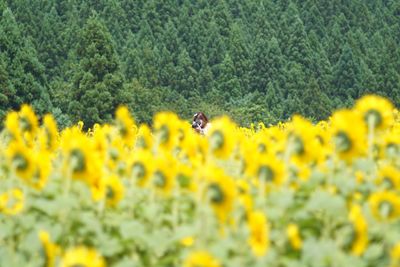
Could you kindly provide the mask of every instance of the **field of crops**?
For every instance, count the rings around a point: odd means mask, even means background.
[[[228,117],[215,118],[206,137],[195,133],[189,123],[168,112],[157,114],[151,129],[144,125],[137,125],[126,108],[121,107],[116,111],[114,123],[107,125],[96,125],[87,132],[82,131],[82,124],[59,131],[53,117],[47,114],[40,124],[31,107],[24,105],[19,111],[8,113],[0,139],[0,266],[59,266],[66,267],[135,266],[234,267],[257,266],[296,267],[350,266],[355,267],[379,266],[400,267],[400,122],[397,111],[389,101],[377,96],[365,96],[356,102],[352,109],[336,111],[329,120],[314,124],[299,116],[294,116],[289,122],[267,127],[261,124],[246,128],[237,127]]]

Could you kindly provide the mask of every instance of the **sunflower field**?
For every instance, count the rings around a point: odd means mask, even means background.
[[[370,95],[359,99],[352,109],[337,110],[328,120],[314,124],[299,116],[294,116],[290,121],[267,127],[261,124],[246,128],[237,127],[228,117],[215,118],[206,137],[195,133],[188,122],[180,119],[173,113],[166,112],[155,114],[153,126],[137,125],[126,107],[118,107],[113,124],[97,125],[85,133],[82,123],[59,131],[52,115],[43,116],[40,123],[32,108],[27,105],[7,115],[0,137],[0,266],[122,267],[127,266],[242,267],[246,266],[307,267],[371,267],[375,266],[400,267],[400,117],[392,103],[382,97]]]

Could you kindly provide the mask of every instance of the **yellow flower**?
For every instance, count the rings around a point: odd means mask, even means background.
[[[288,135],[287,146],[290,150],[290,154],[292,158],[296,161],[305,162],[312,162],[318,159],[319,153],[321,151],[321,147],[316,136],[316,132],[313,125],[307,120],[301,117],[302,116],[295,115],[292,121],[288,127]]]
[[[302,241],[298,226],[296,224],[290,223],[292,224],[289,224],[286,230],[287,235],[291,245],[295,250],[299,250],[303,247],[302,246],[303,241]]]
[[[45,186],[47,183],[51,170],[51,160],[48,152],[44,151],[40,151],[39,153],[36,153],[34,162],[35,164],[35,168],[34,173],[31,178],[26,180],[28,184],[38,190],[42,190]]]
[[[32,149],[28,148],[24,143],[16,141],[12,141],[6,150],[6,154],[8,158],[10,164],[13,168],[18,176],[28,181],[33,175],[35,170],[33,153]]]
[[[400,216],[400,197],[395,192],[389,191],[383,191],[377,192],[372,194],[369,199],[369,203],[372,213],[376,219],[383,221],[388,221],[396,219]]]
[[[248,224],[250,231],[250,236],[248,242],[251,247],[253,254],[258,257],[262,257],[266,254],[269,247],[269,232],[267,218],[262,212],[258,211],[250,212]]]
[[[134,182],[140,186],[145,186],[148,181],[153,171],[154,166],[151,164],[153,161],[153,157],[150,151],[142,149],[140,149],[136,151],[129,157],[128,170],[130,170],[131,177],[136,181]]]
[[[240,179],[236,180],[237,189],[239,196],[238,198],[239,202],[244,208],[247,214],[248,213],[253,209],[253,200],[251,195],[250,194],[250,186],[248,182],[247,182],[243,179]]]
[[[138,133],[136,137],[136,142],[135,144],[137,149],[149,149],[152,147],[153,143],[153,139],[150,128],[145,124],[141,124],[139,128]]]
[[[396,190],[400,188],[400,171],[396,169],[393,165],[384,165],[379,169],[378,176],[376,180],[377,185],[382,185],[387,189],[391,189]]]
[[[391,249],[390,254],[391,258],[391,262],[390,267],[399,267],[400,265],[400,242],[399,242]]]
[[[155,159],[153,172],[152,177],[152,184],[156,191],[166,196],[170,195],[175,185],[176,169],[176,163],[174,158],[169,154],[162,154]]]
[[[186,258],[183,264],[184,267],[220,267],[222,266],[220,262],[209,253],[206,251],[194,251]]]
[[[20,189],[16,188],[14,188],[0,195],[0,212],[5,214],[8,215],[14,215],[18,214],[23,210],[24,204],[24,197],[23,193]]]
[[[115,175],[107,176],[104,180],[104,184],[106,192],[106,204],[109,206],[116,206],[122,199],[124,195],[124,187],[120,179]]]
[[[197,187],[194,181],[193,180],[193,174],[194,172],[193,167],[186,165],[188,164],[178,163],[177,168],[177,172],[176,178],[179,185],[181,189],[186,190],[192,192],[196,191]]]
[[[393,108],[393,104],[388,100],[382,97],[375,95],[367,95],[356,101],[355,107],[355,111],[361,115],[364,123],[368,129],[369,125],[374,128],[380,130],[386,129],[393,124],[394,120]]]
[[[207,166],[204,173],[206,184],[204,195],[207,199],[211,205],[216,215],[220,222],[225,223],[229,215],[233,208],[234,201],[236,196],[236,188],[234,180],[230,177],[225,174],[223,170],[216,167],[211,166]]]
[[[79,129],[74,127],[63,131],[61,137],[61,145],[63,150],[64,162],[64,171],[67,175],[71,174],[73,179],[81,180],[91,184],[96,177],[96,173],[98,173],[101,168],[102,163],[100,161],[101,157],[99,157],[94,147],[91,139],[83,134]]]
[[[154,132],[160,147],[167,150],[171,150],[176,144],[176,139],[179,117],[178,119],[177,115],[171,112],[160,112],[155,115],[154,120]]]
[[[96,250],[88,248],[81,246],[80,246],[70,249],[64,254],[62,258],[60,267],[77,267],[75,266],[84,267],[105,267],[106,265],[104,260],[102,256],[98,254]]]
[[[38,128],[38,120],[31,106],[25,104],[23,105],[22,105],[21,109],[18,114],[19,116],[19,129],[20,127],[22,133],[24,134],[28,134],[30,138],[33,138]]]
[[[352,205],[350,211],[349,215],[349,219],[353,225],[354,233],[354,237],[352,241],[351,251],[353,255],[359,256],[363,254],[363,253],[366,249],[368,245],[368,241],[367,222],[362,213],[361,207],[360,206],[355,204],[356,205]]]
[[[181,239],[180,242],[183,246],[188,247],[189,247],[193,246],[194,242],[195,241],[193,236],[188,236],[186,237]]]
[[[40,230],[39,234],[39,238],[41,242],[44,249],[45,255],[45,263],[46,267],[51,267],[55,266],[55,261],[56,257],[60,254],[61,250],[59,246],[54,243],[51,242],[49,233],[43,230]]]
[[[212,154],[219,158],[224,159],[228,158],[231,154],[235,146],[236,142],[235,133],[236,135],[235,125],[228,117],[224,116],[217,119],[211,123],[211,130],[207,133],[209,142],[209,148]]]
[[[120,106],[116,111],[116,124],[120,135],[124,141],[125,145],[131,146],[134,144],[136,132],[137,129],[134,120],[130,114],[128,108],[124,106]]]
[[[58,130],[56,122],[54,118],[51,114],[46,114],[44,117],[40,137],[39,137],[41,145],[42,148],[52,152],[57,148],[58,144]]]
[[[7,113],[7,115],[5,121],[5,127],[11,136],[11,139],[15,141],[16,139],[20,139],[22,136],[21,137],[21,132],[19,126],[19,122],[18,113],[14,111]]]
[[[366,129],[364,125],[359,116],[352,111],[348,110],[341,110],[336,112],[335,112],[332,118],[330,131],[331,141],[333,146],[333,150],[337,153],[339,157],[345,160],[350,161],[353,159],[364,155],[366,151],[367,146],[366,139]]]
[[[260,181],[266,184],[272,183],[276,185],[281,185],[285,180],[285,170],[283,162],[279,160],[273,155],[264,153],[255,158],[252,162],[248,164],[248,170],[251,176],[256,177]]]

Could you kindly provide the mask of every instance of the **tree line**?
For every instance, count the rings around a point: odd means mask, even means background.
[[[326,119],[334,109],[348,106],[365,93],[375,93],[388,97],[399,107],[400,100],[400,1],[391,0],[265,0],[246,1],[234,0],[134,0],[82,0],[58,1],[0,0],[0,120],[11,109],[18,109],[22,103],[31,103],[39,114],[52,112],[62,128],[83,119],[86,127],[110,121],[118,104],[127,105],[139,123],[150,123],[154,112],[171,109],[184,118],[190,118],[195,111],[203,111],[211,117],[227,113],[243,126],[258,121],[269,123],[285,120],[296,112],[314,120]]]

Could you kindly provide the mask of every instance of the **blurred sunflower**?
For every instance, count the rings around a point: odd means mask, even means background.
[[[151,176],[153,188],[158,192],[165,196],[169,196],[174,188],[176,181],[176,162],[172,155],[167,153],[163,153],[157,157],[154,162],[154,166],[152,176]]]
[[[145,124],[143,124],[139,126],[138,132],[136,137],[136,141],[135,145],[137,149],[149,149],[152,147],[153,143],[153,139],[152,134],[150,128]]]
[[[288,237],[290,243],[293,249],[298,250],[299,250],[302,248],[303,244],[298,225],[292,223],[288,225],[286,229],[286,233]]]
[[[178,183],[180,188],[185,191],[194,192],[195,192],[197,188],[196,184],[193,180],[194,169],[190,166],[179,162],[177,166],[176,179]]]
[[[246,213],[249,213],[253,208],[253,201],[250,190],[250,186],[248,182],[243,179],[237,179],[236,181],[238,196],[239,203],[243,206]]]
[[[163,149],[170,150],[176,145],[176,139],[179,121],[178,117],[175,113],[169,112],[160,112],[155,115],[154,120],[154,133],[156,137],[159,147]]]
[[[78,267],[76,266],[83,267],[104,267],[106,266],[105,262],[103,258],[96,250],[88,248],[81,246],[79,246],[74,248],[70,249],[64,254],[62,258],[60,267]]]
[[[6,150],[6,155],[8,159],[9,163],[13,168],[19,177],[25,180],[29,180],[33,175],[35,170],[33,153],[32,149],[26,146],[24,142],[12,141],[9,145]]]
[[[29,139],[33,139],[38,129],[38,119],[36,115],[31,106],[24,104],[23,106],[22,104],[20,111],[18,112],[19,120],[18,118],[19,123],[19,127],[21,130],[22,134],[27,135]]]
[[[366,249],[368,245],[368,227],[367,222],[362,213],[361,206],[355,204],[351,206],[349,215],[349,219],[351,222],[353,226],[353,231],[354,231],[352,240],[351,241],[351,251],[353,255],[359,256],[363,254],[363,253]]]
[[[390,259],[391,257],[390,266],[388,267],[399,267],[400,265],[400,242],[396,243],[390,252]]]
[[[380,96],[374,95],[366,95],[356,101],[354,110],[362,117],[364,125],[367,129],[370,126],[377,130],[381,130],[386,129],[393,124],[394,120],[394,116],[393,111],[394,107],[392,103],[388,100]]]
[[[2,213],[8,215],[15,215],[20,213],[23,209],[25,200],[23,192],[19,189],[18,188],[14,188],[4,193],[0,194],[0,213]]]
[[[105,178],[103,182],[104,182],[105,192],[106,204],[109,206],[115,206],[121,201],[124,196],[124,187],[120,179],[120,178],[115,175],[110,175]]]
[[[265,215],[260,211],[254,211],[249,214],[248,225],[250,231],[250,235],[248,241],[254,255],[258,257],[262,257],[266,254],[269,247],[269,232],[267,219]]]
[[[29,185],[38,190],[42,190],[45,186],[47,183],[51,170],[51,160],[49,152],[45,151],[39,151],[39,152],[35,154],[35,161],[34,159],[35,165],[35,169],[33,174],[30,178],[26,180]]]
[[[367,146],[366,137],[366,129],[364,125],[359,116],[350,110],[339,110],[333,114],[331,121],[330,136],[331,142],[333,146],[333,149],[341,159],[349,161],[357,157],[365,155],[366,150]]]
[[[42,149],[44,149],[50,152],[51,152],[55,151],[58,146],[58,130],[56,122],[54,118],[51,114],[46,114],[43,119],[43,125],[42,125],[40,134],[39,139]]]
[[[400,172],[397,168],[392,165],[390,165],[386,164],[379,168],[378,175],[376,182],[379,186],[380,185],[384,186],[384,189],[391,190],[396,190],[400,189]]]
[[[295,115],[292,120],[292,122],[288,125],[288,129],[287,142],[286,147],[290,150],[289,153],[293,160],[301,162],[312,162],[318,159],[319,153],[321,151],[321,147],[316,136],[316,132],[313,125],[307,120],[301,116]]]
[[[228,158],[231,155],[236,144],[236,132],[235,125],[228,117],[224,116],[217,119],[212,122],[212,127],[207,134],[209,143],[209,148],[212,154],[219,158],[224,159]]]
[[[147,183],[153,171],[153,164],[151,164],[153,161],[153,156],[150,151],[142,149],[137,149],[139,150],[134,151],[132,156],[129,157],[128,164],[128,170],[130,170],[131,177],[132,177],[137,185],[141,186],[145,186]]]
[[[188,257],[184,260],[183,265],[185,267],[222,267],[221,263],[208,252],[206,251],[195,251],[190,253]]]
[[[207,166],[205,170],[204,176],[206,184],[204,196],[211,205],[217,217],[221,223],[225,223],[229,215],[233,208],[233,206],[236,196],[236,188],[234,180],[230,177],[226,175],[222,169],[215,167],[211,166]]]
[[[382,191],[380,192],[376,192],[372,194],[369,198],[369,203],[372,213],[376,219],[383,221],[388,221],[393,220],[399,218],[400,214],[400,198],[398,194],[392,191]]]
[[[61,252],[61,248],[57,245],[55,243],[51,242],[50,236],[48,232],[40,229],[39,234],[39,238],[42,244],[44,250],[45,262],[45,266],[47,267],[51,267],[55,266],[55,261],[57,256],[59,256]]]
[[[117,108],[115,121],[119,134],[124,142],[124,144],[130,147],[134,144],[137,127],[136,126],[134,120],[131,115],[127,107],[123,106],[121,106]]]
[[[22,138],[22,135],[19,126],[19,121],[18,114],[16,111],[12,111],[12,112],[7,113],[5,121],[5,127],[11,138],[11,140],[15,141]]]
[[[265,185],[271,184],[280,185],[286,180],[285,173],[285,168],[283,162],[277,159],[276,156],[269,154],[262,154],[257,157],[253,159],[253,161],[249,163],[247,168],[248,172],[252,177],[256,177],[258,181],[267,184]]]

